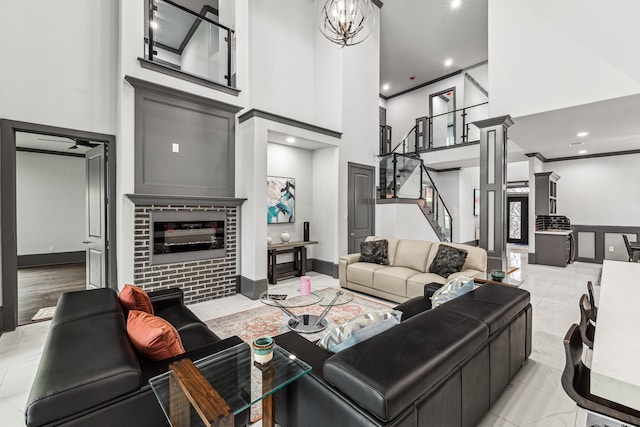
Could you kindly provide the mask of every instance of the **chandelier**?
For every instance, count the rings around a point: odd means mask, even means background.
[[[365,40],[370,34],[373,28],[375,22],[374,7],[371,0],[316,0],[317,5],[324,3],[321,9],[316,5],[316,10],[319,14],[319,27],[322,34],[330,41],[343,47],[358,44]]]

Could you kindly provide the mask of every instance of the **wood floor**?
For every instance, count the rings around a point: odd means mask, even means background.
[[[79,263],[40,267],[23,268],[18,270],[18,324],[23,325],[31,322],[31,318],[42,308],[55,306],[60,295],[64,292],[86,289],[85,262]]]

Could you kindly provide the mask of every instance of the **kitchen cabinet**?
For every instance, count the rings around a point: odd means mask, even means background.
[[[541,173],[535,173],[535,215],[552,215],[557,213],[557,182],[561,177],[553,172],[545,172]]]
[[[570,230],[554,230],[550,231],[535,231],[536,264],[565,267],[569,263],[573,262],[574,255],[573,253],[574,249],[572,231]]]

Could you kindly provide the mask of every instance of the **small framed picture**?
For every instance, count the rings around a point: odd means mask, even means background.
[[[473,192],[473,215],[475,216],[479,216],[480,210],[480,190],[478,189],[474,189]]]

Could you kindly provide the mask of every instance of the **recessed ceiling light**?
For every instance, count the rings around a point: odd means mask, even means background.
[[[294,137],[287,137],[286,140],[287,143],[294,143],[296,141]]]
[[[451,7],[454,9],[458,8],[461,4],[461,0],[453,0],[451,3]]]
[[[567,144],[570,146],[579,146],[584,144],[584,142],[580,141],[579,142],[575,142]]]
[[[449,58],[444,61],[444,65],[447,67],[449,67],[453,64],[453,60],[450,58]]]
[[[151,28],[154,29],[154,30],[158,28],[158,24],[154,21],[151,21],[150,24]]]
[[[587,150],[581,150],[577,153],[580,154],[586,154],[587,152]]]
[[[390,86],[389,84],[383,84],[382,89],[384,91],[385,91],[389,90]]]
[[[588,132],[582,131],[583,132],[579,132],[576,136],[580,138],[588,136],[589,134]]]

